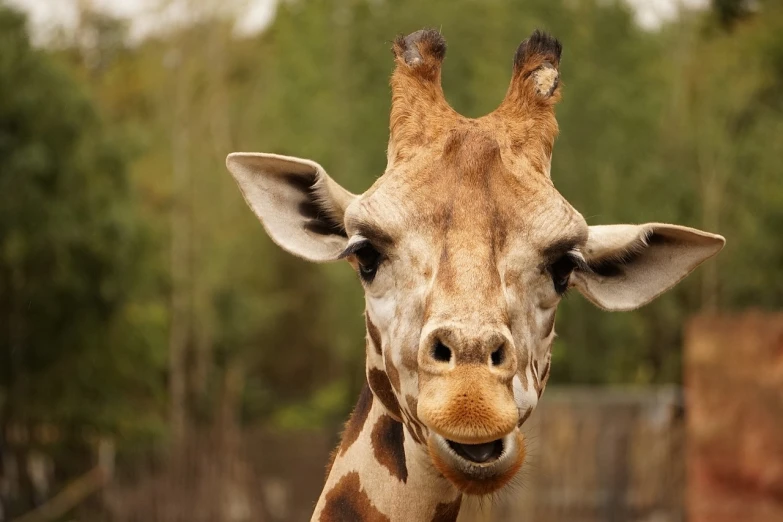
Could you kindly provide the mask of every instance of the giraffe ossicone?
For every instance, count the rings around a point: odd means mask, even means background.
[[[556,307],[565,292],[572,288],[606,310],[629,310],[642,306],[673,286],[724,246],[724,237],[682,226],[663,224],[587,226],[584,218],[557,192],[550,178],[552,149],[558,128],[553,107],[560,97],[560,42],[537,31],[517,48],[508,94],[494,112],[474,120],[455,113],[443,96],[439,74],[447,45],[438,31],[426,30],[395,39],[387,170],[365,193],[355,196],[340,186],[316,162],[273,154],[233,153],[226,160],[247,202],[274,241],[290,253],[318,262],[345,260],[356,270],[366,295],[366,386],[335,452],[313,521],[360,520],[370,521],[457,520],[464,499],[494,493],[506,486],[525,463],[525,444],[520,428],[538,403],[549,376]]]

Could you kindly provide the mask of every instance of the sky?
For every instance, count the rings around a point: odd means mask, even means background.
[[[78,4],[85,4],[131,20],[131,37],[138,39],[173,21],[186,19],[189,11],[185,6],[196,3],[190,0],[86,0],[4,0],[21,8],[29,13],[34,33],[40,37],[59,26],[67,28],[76,25]],[[201,2],[197,4],[211,4],[219,9],[228,10],[236,13],[237,24],[235,28],[238,35],[252,35],[264,29],[274,17],[276,0],[221,0],[210,2]],[[676,17],[679,6],[696,7],[705,6],[710,0],[625,0],[635,10],[637,22],[643,27],[653,30],[663,22]],[[161,9],[162,3],[168,6]]]
[[[217,0],[196,2],[190,0],[11,0],[3,0],[29,13],[31,25],[36,35],[41,37],[51,30],[60,27],[70,28],[76,25],[78,8],[80,4],[89,6],[131,20],[131,37],[138,39],[172,22],[188,18],[188,5],[212,5],[212,8],[235,13],[237,21],[235,28],[238,35],[252,35],[264,29],[274,17],[277,0]]]

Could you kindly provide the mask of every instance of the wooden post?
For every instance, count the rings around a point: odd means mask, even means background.
[[[755,311],[733,316],[720,315],[702,316],[690,321],[685,338],[685,373],[687,424],[687,451],[688,473],[687,504],[688,520],[692,522],[777,522],[783,520],[783,397],[783,313],[766,313]]]

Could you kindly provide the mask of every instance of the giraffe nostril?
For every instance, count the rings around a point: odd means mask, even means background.
[[[433,347],[432,356],[436,361],[443,362],[450,362],[452,354],[451,349],[438,340]]]
[[[501,345],[495,350],[491,354],[491,362],[493,366],[499,366],[504,362],[505,358],[505,345]]]

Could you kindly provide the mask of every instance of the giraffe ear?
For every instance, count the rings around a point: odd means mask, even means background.
[[[584,295],[599,307],[613,311],[622,311],[634,309],[646,304],[678,283],[700,264],[720,251],[726,240],[721,236],[682,226],[652,223],[643,225],[614,225],[590,227],[587,245],[582,249],[587,266],[576,270],[572,276],[572,284]]]
[[[356,197],[331,179],[321,166],[313,161],[273,154],[251,153],[232,153],[226,158],[227,167],[236,180],[247,203],[260,220],[273,241],[290,253],[309,260],[319,262],[336,260],[346,247],[348,238],[343,223],[345,210]]]

